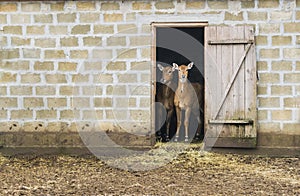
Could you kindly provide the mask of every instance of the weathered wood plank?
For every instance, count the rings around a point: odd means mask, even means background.
[[[230,40],[231,39],[227,40],[209,40],[208,43],[210,45],[228,45],[241,44],[241,45],[245,44],[249,44],[254,43],[254,40],[242,39],[234,39]],[[242,25],[241,27],[243,27]],[[237,35],[236,33],[235,35]],[[243,33],[242,35],[244,35]]]
[[[241,65],[241,69],[238,73],[235,81],[231,90],[233,93],[231,98],[232,100],[232,110],[233,112],[231,118],[234,119],[244,119],[245,117],[244,103],[245,95],[245,90],[244,81],[245,79],[244,74],[244,70],[245,68],[244,63]],[[234,50],[233,53],[233,68],[235,71],[238,67],[238,61],[243,54],[245,49],[243,44],[238,44],[233,45]],[[243,26],[239,26],[232,29],[232,32],[236,40],[237,39],[245,39],[245,27]],[[231,126],[234,132],[235,132],[235,136],[240,137],[244,136],[245,127],[243,126]],[[233,70],[232,75],[235,74]]]
[[[205,137],[205,148],[213,147],[217,147],[240,148],[255,148],[257,143],[257,139],[256,137],[242,138],[233,138],[235,137],[227,138],[229,137],[223,138],[211,138],[207,137],[206,139]]]
[[[218,88],[218,83],[216,75],[217,71],[218,72],[217,68],[217,64],[216,60],[217,56],[217,46],[208,45],[208,44],[209,43],[205,42],[205,93],[205,129],[206,133],[204,134],[208,134],[216,136],[216,127],[209,126],[208,123],[207,119],[211,119],[215,107],[216,107],[214,103],[217,101],[218,97],[215,96],[215,92]],[[215,26],[210,26],[205,29],[205,37],[208,38],[216,39],[217,31],[217,27]],[[214,79],[212,79],[212,76],[214,76]]]
[[[233,58],[233,45],[217,45],[222,48],[221,53],[219,53],[217,57],[222,59],[220,64],[217,64],[221,66],[221,80],[219,84],[221,86],[221,90],[218,95],[219,99],[219,104],[220,102],[222,97],[225,92],[226,88],[226,86],[230,83],[230,79],[232,75],[231,73],[233,68],[232,64]],[[218,107],[216,113],[219,109],[219,117],[221,119],[225,119],[229,118],[230,119],[232,111],[232,104],[231,99],[224,99],[224,104],[219,108]],[[232,37],[232,32],[230,27],[220,27],[217,38],[219,40],[230,40]],[[218,126],[220,133],[219,137],[226,137],[224,136],[230,137],[232,133],[230,132],[231,127],[229,126]],[[228,97],[231,97],[232,92],[228,92]]]
[[[257,117],[256,106],[256,57],[254,44],[253,43],[253,47],[251,47],[249,52],[245,61],[245,100],[245,118],[249,118],[254,119],[254,123],[252,127],[249,126],[245,127],[245,136],[257,137],[256,136],[257,131],[256,128]],[[246,27],[245,30],[245,38],[250,39],[254,39],[254,32],[253,27]]]
[[[249,119],[251,120],[209,120],[208,123],[211,124],[253,124],[253,120]]]

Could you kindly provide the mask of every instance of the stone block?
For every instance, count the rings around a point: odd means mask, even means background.
[[[40,59],[41,50],[39,49],[30,49],[24,48],[23,51],[23,57],[26,58],[36,59]]]
[[[126,85],[121,85],[121,84],[119,85],[108,85],[106,88],[106,95],[126,95],[126,91],[127,91]]]
[[[67,99],[65,98],[48,98],[47,100],[48,108],[58,108],[67,107]]]
[[[258,99],[259,103],[259,107],[264,108],[279,108],[280,106],[280,98],[278,97],[269,97],[265,98],[259,97]]]
[[[279,0],[260,0],[258,3],[258,8],[278,8],[279,6]]]
[[[0,83],[4,84],[14,82],[16,82],[17,78],[17,74],[15,74],[7,72],[4,72],[0,73]]]
[[[271,89],[271,95],[278,95],[282,96],[287,95],[292,95],[293,93],[292,86],[272,86]]]
[[[272,70],[275,71],[292,71],[292,62],[290,61],[273,61],[272,64]]]
[[[71,49],[70,54],[71,59],[87,59],[88,57],[88,50],[72,50]]]
[[[112,23],[116,22],[120,22],[123,21],[123,14],[104,14],[104,22]]]
[[[10,21],[11,19],[11,24],[27,24],[31,23],[31,16],[27,14],[16,14],[9,16],[11,17]]]
[[[65,62],[59,62],[58,65],[58,70],[61,71],[69,71],[67,72],[72,71],[76,71],[77,69],[77,63]]]
[[[300,32],[300,26],[298,22],[294,22],[290,23],[284,23],[284,32],[287,33],[296,33]]]
[[[45,33],[45,26],[27,26],[26,31],[27,34],[30,35],[44,35]]]
[[[6,49],[8,50],[2,49],[0,53],[0,58],[1,60],[8,59],[13,59],[18,58],[20,57],[19,50],[20,49]]]
[[[112,107],[113,103],[112,104],[112,99],[110,98],[94,98],[94,106],[97,107]]]
[[[266,36],[257,36],[256,35],[255,40],[256,45],[268,45],[268,37]]]
[[[76,74],[78,75],[73,75],[72,78],[72,82],[75,83],[85,83],[89,82],[89,75],[87,74],[83,75],[85,74]]]
[[[23,101],[25,103],[23,103],[25,108],[39,108],[44,106],[44,103],[43,98],[31,97],[25,97]]]
[[[112,50],[108,49],[96,49],[91,52],[93,53],[92,56],[95,60],[96,59],[112,59]]]
[[[0,12],[16,12],[17,10],[17,4],[15,2],[11,3],[9,1],[6,3],[1,3],[0,6]]]
[[[263,21],[267,20],[268,17],[267,12],[263,12],[249,11],[248,14],[248,20],[255,21]]]
[[[259,83],[262,84],[277,83],[281,82],[280,81],[280,77],[278,73],[260,73],[259,76]]]
[[[268,111],[266,110],[260,110],[257,112],[258,116],[257,117],[258,121],[264,121],[268,120]]]
[[[56,119],[57,117],[57,111],[55,110],[37,110],[36,112],[36,116],[37,120],[42,119]]]
[[[205,7],[205,1],[203,0],[201,1],[186,1],[186,9],[204,9]]]
[[[94,1],[78,1],[76,5],[77,7],[77,11],[92,11],[96,10],[96,6]]]
[[[151,37],[149,36],[132,36],[134,37],[130,37],[130,45],[133,46],[150,46],[151,42]]]
[[[18,95],[22,96],[27,95],[32,95],[32,87],[30,86],[11,86],[10,89],[10,95]]]
[[[73,110],[61,110],[60,113],[60,119],[65,120],[70,120],[74,119],[74,114]]]
[[[90,31],[90,25],[77,25],[72,28],[71,33],[75,35],[80,34],[88,34]]]
[[[300,48],[287,48],[283,50],[283,52],[284,58],[291,59],[300,59]]]
[[[291,45],[292,39],[292,37],[290,36],[273,36],[272,39],[272,45],[275,46],[284,46]]]
[[[3,29],[3,33],[6,34],[18,35],[22,35],[23,34],[22,27],[20,26],[4,26]]]
[[[271,21],[282,21],[291,20],[292,18],[293,12],[291,11],[273,11],[275,12],[271,12],[270,17]]]
[[[52,14],[37,14],[39,15],[34,15],[34,22],[37,23],[53,23],[53,18]]]
[[[255,6],[255,1],[251,0],[243,0],[245,1],[241,1],[241,8],[248,9],[256,7]]]
[[[26,12],[37,12],[41,11],[41,4],[39,3],[35,3],[25,2],[21,4],[21,11]]]
[[[152,8],[151,2],[133,2],[132,6],[133,10],[151,10]]]
[[[117,26],[118,32],[118,34],[133,34],[137,33],[138,29],[136,25],[134,24],[120,24]]]
[[[33,117],[33,111],[31,110],[12,110],[11,113],[11,119],[13,120],[17,120],[32,119]]]
[[[212,9],[228,9],[228,1],[224,0],[220,1],[208,0],[207,3],[208,3],[208,7]]]
[[[50,6],[51,11],[63,11],[64,9],[64,7],[65,3],[63,2],[53,2],[55,3],[51,3]]]
[[[0,97],[0,103],[1,107],[6,108],[14,108],[18,107],[18,102],[17,98],[16,98]]]
[[[63,47],[73,47],[78,46],[78,38],[76,37],[67,37],[65,38],[61,38],[60,41],[60,45]]]
[[[84,37],[83,40],[83,44],[86,46],[101,46],[102,44],[102,38],[100,37]]]
[[[300,106],[300,98],[299,96],[297,97],[292,97],[284,98],[284,107],[287,108],[299,108]]]
[[[107,45],[110,46],[125,46],[126,44],[126,37],[124,36],[120,37],[113,36],[109,37],[107,39]]]
[[[290,110],[276,110],[271,112],[272,120],[278,120],[282,121],[291,120],[292,118],[292,111]]]
[[[137,49],[120,49],[118,50],[117,51],[117,58],[120,59],[136,59],[137,55]]]
[[[73,110],[73,108],[76,109],[89,108],[90,106],[90,98],[80,97],[72,97],[71,100],[71,106]],[[96,104],[95,107],[97,107]]]
[[[40,39],[35,39],[35,45],[36,47],[45,48],[55,48],[56,44],[56,40],[51,38],[42,38]]]
[[[124,74],[119,74],[118,77],[118,82],[123,83],[136,83],[138,81],[137,77],[138,79],[138,75],[136,74],[131,74],[128,73]]]
[[[76,14],[74,13],[60,13],[62,14],[57,14],[57,19],[58,23],[74,23],[76,20]]]
[[[36,95],[41,96],[47,96],[54,95],[56,94],[56,90],[55,86],[37,86],[35,91],[36,93]]]
[[[49,84],[56,84],[63,83],[67,83],[66,79],[66,75],[62,74],[48,74],[44,77],[46,78],[46,82]]]
[[[243,13],[241,12],[237,13],[239,14],[235,14],[228,12],[226,12],[225,15],[225,20],[234,21],[240,21],[244,20],[243,15]]]
[[[156,2],[155,4],[155,8],[158,9],[174,9],[175,7],[174,3],[171,1],[167,1],[165,2]]]
[[[87,60],[84,64],[84,70],[86,71],[90,71],[94,72],[97,71],[101,71],[102,69],[102,63],[100,62],[87,62]]]
[[[300,73],[287,73],[285,74],[284,75],[284,82],[287,83],[299,83],[300,81]]]
[[[118,71],[122,70],[126,70],[126,62],[120,61],[118,62],[112,62],[108,64],[106,68],[108,69],[106,70],[115,70],[113,71],[120,70]]]
[[[113,34],[114,32],[114,26],[112,25],[94,25],[94,33],[97,34]]]
[[[264,24],[259,24],[259,33],[262,34],[272,34],[272,33],[276,34],[280,33],[280,24],[276,23],[274,24],[266,23],[262,23]]]
[[[280,53],[279,49],[261,49],[259,53],[259,54],[261,58],[274,59],[279,58]]]
[[[107,3],[102,3],[101,6],[100,10],[103,11],[104,11],[119,10],[120,8],[120,7],[119,3],[115,2],[111,2]]]
[[[45,58],[48,59],[65,59],[66,55],[65,56],[64,50],[45,50]]]
[[[27,74],[22,74],[21,77],[21,83],[25,83],[34,84],[39,83],[41,80],[41,78],[39,74],[35,74],[29,73]]]
[[[46,61],[40,62],[42,61],[38,61],[34,63],[34,70],[37,71],[50,71],[54,70],[54,62],[50,61]]]
[[[102,84],[107,83],[111,83],[113,82],[113,78],[112,74],[108,74],[102,73],[104,74],[98,74],[93,76],[94,80],[93,82],[96,83],[104,83]]]
[[[80,22],[83,23],[99,23],[100,19],[100,17],[99,13],[81,13],[80,16]]]
[[[57,26],[49,26],[49,30],[51,35],[68,35],[68,27],[66,26],[61,26],[55,25]]]

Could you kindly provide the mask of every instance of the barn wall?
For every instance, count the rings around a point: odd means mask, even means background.
[[[300,34],[300,0],[234,1],[169,1],[165,2],[145,1],[115,1],[111,2],[97,1],[69,1],[17,2],[7,1],[0,2],[0,44],[1,48],[0,101],[0,137],[4,146],[78,146],[83,145],[77,133],[81,131],[102,130],[112,133],[125,132],[148,137],[150,128],[151,104],[151,67],[150,62],[151,22],[204,21],[214,25],[251,25],[255,27],[258,75],[258,102],[259,146],[286,146],[287,144],[279,141],[286,135],[292,138],[288,146],[299,146],[300,124],[300,61]],[[125,142],[131,141],[129,136]],[[148,138],[146,144],[150,144]]]

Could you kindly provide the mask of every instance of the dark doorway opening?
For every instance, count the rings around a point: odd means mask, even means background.
[[[189,71],[188,80],[193,83],[197,82],[204,85],[204,27],[156,27],[155,31],[156,33],[155,37],[156,43],[155,51],[156,57],[155,56],[156,65],[160,64],[165,67],[168,66],[172,66],[173,62],[179,65],[187,65],[191,62],[195,62],[193,68]],[[156,137],[158,141],[166,141],[166,137],[167,133],[166,128],[166,122],[162,125],[158,123],[161,117],[156,113],[158,112],[156,109],[155,116],[155,123]],[[160,69],[156,68],[156,92],[155,101],[157,102],[158,95],[165,84],[160,82],[162,78],[162,73]],[[175,108],[172,116],[171,121],[169,132],[169,138],[173,138],[176,132],[177,122]],[[200,137],[198,134],[198,138],[195,138],[195,132],[191,131],[188,136],[198,141],[202,140],[204,136],[204,115],[202,110],[201,114],[201,118],[202,124]],[[190,130],[197,130],[197,123],[190,123]],[[177,77],[178,79],[177,70],[174,73],[174,82],[177,83]],[[180,131],[180,138],[184,137],[183,125]],[[189,122],[196,122],[196,118],[192,115]]]

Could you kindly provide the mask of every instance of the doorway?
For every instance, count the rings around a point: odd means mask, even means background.
[[[204,86],[204,27],[207,23],[154,23],[153,26],[154,33],[153,50],[152,58],[155,66],[153,72],[153,78],[155,82],[154,99],[155,103],[160,102],[158,107],[152,108],[155,110],[153,118],[157,141],[167,141],[167,134],[172,141],[172,139],[176,133],[177,123],[177,118],[175,108],[171,118],[170,128],[168,133],[165,121],[167,120],[166,116],[168,111],[164,107],[164,103],[158,99],[159,93],[163,93],[161,89],[166,85],[161,82],[162,77],[162,71],[156,67],[160,63],[163,67],[172,66],[174,62],[179,65],[187,65],[192,61],[194,64],[193,68],[189,71],[188,80],[193,83],[199,83]],[[189,138],[194,138],[194,141],[201,141],[204,136],[204,109],[200,115],[202,123],[201,132],[196,134],[196,132],[198,125],[196,122],[196,117],[192,115],[190,119]],[[184,128],[183,123],[180,130],[179,141],[184,139]],[[178,80],[177,71],[174,71],[173,82],[177,84]],[[163,117],[158,113],[164,110]],[[176,89],[172,88],[173,93]],[[159,122],[164,119],[163,123]]]

